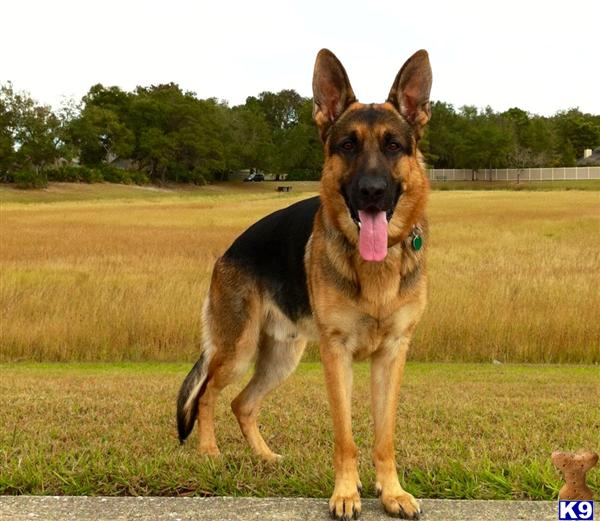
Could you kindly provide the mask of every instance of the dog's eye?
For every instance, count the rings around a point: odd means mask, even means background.
[[[386,144],[386,150],[390,152],[397,152],[401,150],[401,146],[397,143],[392,141]]]
[[[342,141],[341,148],[345,151],[350,151],[354,150],[355,146],[354,142],[351,140],[347,140],[343,142]]]

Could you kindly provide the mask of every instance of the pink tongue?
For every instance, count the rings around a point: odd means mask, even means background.
[[[387,256],[387,226],[386,211],[374,212],[368,212],[360,210],[358,212],[361,225],[359,231],[359,251],[363,259],[367,261],[381,261]]]

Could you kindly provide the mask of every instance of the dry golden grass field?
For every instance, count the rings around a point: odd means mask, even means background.
[[[243,229],[267,213],[314,194],[315,183],[296,183],[292,194],[276,194],[269,182],[258,185],[248,183],[191,189],[164,189],[102,185],[53,185],[48,190],[24,192],[4,187],[0,188],[0,310],[1,316],[0,361],[192,361],[197,357],[200,333],[200,309],[214,261]],[[501,191],[432,191],[429,212],[432,233],[429,248],[430,289],[428,310],[418,329],[411,351],[412,360],[427,361],[600,362],[600,191]]]

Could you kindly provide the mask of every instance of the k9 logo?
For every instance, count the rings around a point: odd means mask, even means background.
[[[594,505],[593,501],[577,501],[559,500],[559,515],[558,517],[559,521],[582,520],[593,520],[594,516]]]

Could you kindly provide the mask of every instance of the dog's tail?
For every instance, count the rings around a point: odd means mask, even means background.
[[[198,407],[200,398],[204,394],[208,380],[207,376],[209,361],[209,352],[204,351],[184,380],[179,391],[177,402],[177,424],[180,443],[183,444],[193,429],[198,413]]]

